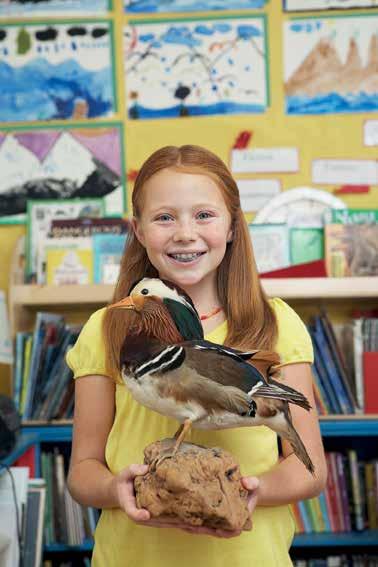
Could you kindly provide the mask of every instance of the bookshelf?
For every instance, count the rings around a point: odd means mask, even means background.
[[[9,296],[11,325],[13,336],[18,330],[32,330],[37,310],[58,310],[68,315],[73,312],[77,321],[83,321],[89,313],[110,302],[114,286],[104,285],[62,286],[58,287],[35,285],[12,285]],[[263,279],[262,283],[267,295],[273,297],[277,296],[291,303],[302,306],[307,310],[314,311],[320,305],[326,304],[336,310],[359,308],[363,306],[378,307],[378,277],[368,278],[311,278]],[[335,446],[339,443],[345,447],[349,443],[360,446],[368,444],[374,449],[374,456],[378,456],[378,432],[378,415],[357,415],[348,416],[342,415],[321,416],[320,421],[321,432],[325,440],[325,445]],[[313,550],[327,549],[335,553],[339,551],[362,549],[367,553],[374,548],[378,549],[378,531],[369,530],[364,532],[340,533],[300,534],[295,537],[292,548],[295,555]],[[23,422],[22,438],[28,438],[31,443],[37,446],[36,456],[40,455],[40,445],[44,443],[69,443],[72,435],[72,425],[71,421],[57,422],[32,422]],[[45,552],[51,557],[54,553],[81,553],[90,551],[91,543],[85,543],[81,546],[71,547],[63,545],[51,545],[46,547]],[[40,474],[40,464],[36,462],[36,472]]]

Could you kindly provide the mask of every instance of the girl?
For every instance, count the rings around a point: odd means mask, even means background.
[[[146,467],[140,464],[145,446],[161,438],[173,436],[178,423],[143,407],[133,400],[116,371],[114,331],[123,312],[104,308],[94,313],[84,327],[76,344],[66,358],[76,377],[73,448],[68,482],[73,497],[83,505],[101,508],[102,514],[96,531],[93,563],[94,567],[154,567],[172,565],[178,561],[181,566],[246,566],[283,567],[291,564],[288,552],[294,533],[294,523],[288,503],[320,494],[326,483],[326,467],[317,417],[314,409],[309,414],[299,407],[291,407],[293,422],[315,466],[315,478],[306,470],[287,443],[282,442],[282,460],[278,459],[277,436],[265,426],[219,431],[192,431],[188,441],[208,446],[221,446],[237,457],[244,475],[243,484],[250,492],[249,504],[253,522],[253,531],[241,533],[165,524],[151,519],[148,511],[136,509],[133,482],[136,475],[146,474]],[[279,298],[267,299],[259,282],[247,226],[241,209],[237,186],[224,163],[215,155],[200,147],[187,145],[178,148],[169,146],[156,151],[143,165],[136,180],[133,195],[133,234],[124,255],[113,301],[118,301],[127,295],[134,281],[145,276],[165,278],[176,283],[189,294],[202,318],[207,340],[247,350],[253,348],[276,350],[281,356],[283,378],[287,384],[303,392],[314,408],[311,371],[313,356],[311,341],[304,325],[294,311]]]

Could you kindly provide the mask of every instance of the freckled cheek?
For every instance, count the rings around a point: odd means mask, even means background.
[[[151,230],[148,234],[148,238],[146,242],[147,248],[151,251],[155,253],[159,253],[165,250],[167,243],[169,239],[168,231],[155,230]]]

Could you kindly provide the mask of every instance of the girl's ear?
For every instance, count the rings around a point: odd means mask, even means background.
[[[233,231],[231,227],[230,229],[227,236],[227,243],[229,243],[233,241]]]
[[[139,222],[137,218],[133,217],[131,221],[132,227],[134,231],[134,233],[139,242],[145,247],[145,242],[143,232]]]

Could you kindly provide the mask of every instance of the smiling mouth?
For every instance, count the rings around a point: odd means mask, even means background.
[[[172,254],[168,254],[169,257],[177,261],[185,263],[188,263],[195,260],[204,254],[206,253],[204,252],[198,252],[194,253],[188,253]]]

